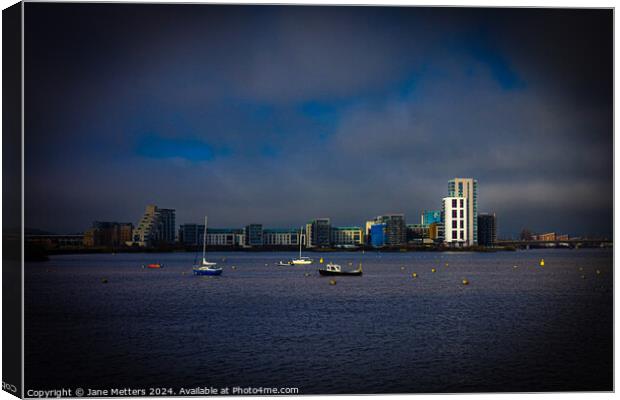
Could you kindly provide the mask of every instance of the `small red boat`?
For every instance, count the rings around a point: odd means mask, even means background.
[[[151,263],[146,265],[146,268],[155,269],[163,268],[163,265],[158,263]]]

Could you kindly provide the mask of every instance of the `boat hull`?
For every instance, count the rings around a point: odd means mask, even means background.
[[[322,269],[319,269],[319,271],[320,275],[325,276],[361,276],[363,272],[361,271],[330,271]]]
[[[194,275],[208,276],[212,276],[221,275],[223,270],[221,269],[194,269],[193,271]]]

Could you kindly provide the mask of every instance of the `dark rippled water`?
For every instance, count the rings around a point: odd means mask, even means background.
[[[212,253],[211,259],[226,259],[222,277],[197,277],[190,274],[195,254],[131,254],[59,256],[46,263],[26,264],[26,324],[26,389],[58,388],[167,387],[298,387],[301,393],[351,393],[612,390],[612,250],[534,250],[502,253],[324,253],[323,258],[344,264],[363,262],[364,277],[339,277],[335,286],[316,272],[317,266],[278,267],[273,264],[294,254],[276,253]],[[164,262],[163,270],[143,270],[140,264],[153,261]],[[545,258],[545,268],[538,266],[539,258]],[[464,287],[463,277],[471,283]]]

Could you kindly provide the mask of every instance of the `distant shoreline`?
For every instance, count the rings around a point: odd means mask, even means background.
[[[71,248],[45,249],[38,246],[27,246],[25,253],[26,261],[43,261],[47,260],[49,256],[60,255],[97,254],[134,253],[140,254],[159,253],[196,253],[202,250],[200,247],[161,247],[143,248],[131,247],[109,248]],[[316,248],[304,249],[303,251],[309,253],[357,252],[386,253],[427,252],[480,252],[489,253],[503,251],[515,251],[517,248],[507,246],[489,247],[475,246],[459,248],[453,248],[442,246],[403,246],[401,247],[388,247],[378,248],[368,247],[346,248]],[[300,249],[296,246],[266,246],[247,248],[224,246],[211,246],[206,249],[211,252],[229,252],[252,253],[279,252],[296,252]]]

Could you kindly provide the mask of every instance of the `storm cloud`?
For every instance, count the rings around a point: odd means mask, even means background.
[[[521,228],[584,235],[611,235],[613,206],[612,10],[271,6],[161,5],[26,3],[26,226],[57,232],[83,231],[94,220],[138,221],[147,202],[177,209],[177,223],[198,222],[206,213],[214,226],[240,226],[254,222],[270,226],[297,226],[314,217],[331,216],[333,224],[360,225],[370,217],[389,212],[404,212],[409,222],[418,222],[422,209],[437,209],[447,192],[447,181],[454,177],[473,177],[479,180],[479,212],[497,212],[501,237],[516,236]]]

